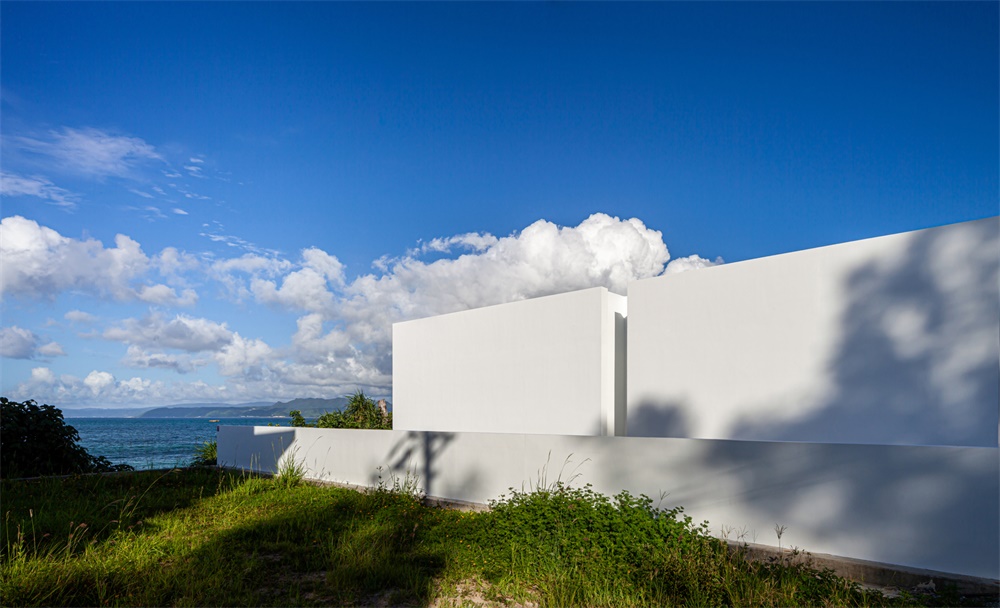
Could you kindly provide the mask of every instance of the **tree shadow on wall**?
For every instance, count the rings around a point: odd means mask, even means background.
[[[856,269],[847,279],[849,301],[841,321],[843,339],[831,361],[834,389],[820,407],[802,419],[784,422],[743,419],[732,436],[749,439],[821,443],[801,446],[775,443],[708,442],[706,465],[738,471],[734,495],[774,521],[785,522],[814,510],[816,517],[806,517],[811,533],[832,539],[850,535],[860,544],[878,544],[895,556],[894,563],[935,564],[946,554],[966,572],[978,571],[997,579],[1000,530],[1000,488],[996,451],[961,448],[831,444],[908,443],[917,446],[979,446],[996,449],[1000,400],[998,273],[1000,251],[994,219],[950,230],[916,234],[904,256],[896,264],[870,263]],[[761,491],[784,479],[785,492]]]
[[[1000,251],[994,219],[940,231],[930,231],[915,235],[905,254],[895,263],[870,262],[854,270],[845,282],[849,300],[841,319],[841,340],[830,362],[833,389],[811,414],[791,422],[745,418],[737,423],[731,436],[743,439],[925,445],[957,445],[997,447],[1000,392],[998,273]]]
[[[441,492],[436,486],[439,465],[438,461],[455,437],[454,433],[425,431],[408,431],[403,438],[396,442],[390,450],[387,457],[390,472],[399,479],[407,475],[418,476],[420,488],[426,496],[436,496],[435,491]],[[370,485],[378,485],[379,475],[374,473],[370,480]]]
[[[690,436],[691,425],[685,408],[674,402],[662,402],[650,400],[645,400],[628,410],[627,429],[629,437],[673,437],[682,438]]]

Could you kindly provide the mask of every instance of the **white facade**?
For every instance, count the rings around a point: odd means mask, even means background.
[[[402,430],[561,434],[574,435],[615,435],[615,415],[624,415],[624,334],[625,298],[601,288],[596,288],[393,324],[393,406],[394,428]]]
[[[992,218],[831,246],[634,282],[628,288],[628,435],[639,436],[915,445],[998,446],[998,404],[1000,400],[1000,282],[1000,223]]]

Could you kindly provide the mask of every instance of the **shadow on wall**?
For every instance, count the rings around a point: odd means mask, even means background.
[[[245,426],[222,427],[227,436],[217,445],[222,446],[232,445],[230,453],[219,452],[219,462],[226,466],[255,472],[276,473],[282,460],[291,447],[295,439],[295,430],[274,431],[272,427],[262,427],[267,430],[258,431],[257,427]]]
[[[848,298],[841,321],[842,338],[830,361],[833,390],[815,411],[789,422],[743,418],[731,436],[755,441],[705,441],[705,451],[693,462],[695,470],[720,472],[718,476],[704,476],[696,483],[707,487],[725,483],[726,495],[762,520],[786,524],[796,520],[817,537],[861,548],[878,548],[888,562],[902,564],[944,564],[941,556],[964,562],[935,568],[998,578],[1000,543],[1000,482],[997,471],[998,421],[1000,402],[1000,360],[998,356],[998,283],[1000,251],[995,224],[981,221],[958,231],[933,231],[915,236],[904,256],[893,264],[871,262],[853,271],[847,279]],[[629,413],[629,436],[684,436],[688,428],[678,403],[643,403]],[[608,474],[626,476],[625,463],[613,462]],[[918,447],[858,444],[885,444],[887,436]],[[762,542],[775,541],[771,530],[756,530]],[[711,522],[713,529],[744,522]],[[978,446],[972,448],[920,447],[934,446]],[[767,440],[816,443],[772,443]]]
[[[671,437],[682,438],[690,436],[690,424],[685,408],[673,402],[656,402],[647,400],[641,402],[636,406],[629,409],[627,430],[630,437]]]
[[[387,456],[390,470],[395,476],[400,477],[410,474],[416,474],[419,478],[418,484],[427,496],[437,496],[434,491],[439,491],[435,485],[438,469],[437,462],[454,438],[454,434],[445,432],[415,431],[408,431],[405,436],[395,443]],[[378,485],[378,474],[373,474],[370,479],[370,485]]]
[[[968,448],[944,448],[815,444],[805,446],[773,443],[751,446],[737,442],[713,442],[705,461],[709,466],[734,470],[739,499],[750,501],[758,512],[770,514],[777,523],[804,522],[812,536],[883,552],[890,563],[915,564],[944,571],[979,572],[981,576],[997,577],[998,538],[1000,534],[997,469],[987,450],[971,455]],[[785,488],[775,487],[777,479]]]
[[[743,439],[861,443],[886,443],[889,436],[894,442],[915,445],[956,445],[997,447],[1000,400],[1000,363],[998,359],[1000,248],[994,219],[941,231],[929,231],[915,236],[904,256],[896,264],[869,263],[852,272],[847,281],[848,302],[841,319],[841,341],[830,363],[833,389],[813,413],[795,421],[783,422],[746,418],[737,423],[731,436]]]

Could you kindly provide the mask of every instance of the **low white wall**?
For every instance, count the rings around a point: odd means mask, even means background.
[[[1000,400],[1000,283],[1000,224],[997,217],[965,223],[842,244],[633,282],[628,287],[628,435],[727,439],[997,447]]]
[[[624,369],[615,364],[624,358],[624,323],[615,320],[625,316],[625,298],[598,287],[596,288],[393,324],[393,404],[394,428],[406,430],[464,431],[585,435],[614,435],[617,418],[624,426]],[[616,355],[616,326],[619,336]]]
[[[529,488],[543,477],[549,482],[579,474],[573,485],[593,484],[596,491],[612,495],[623,489],[657,498],[666,491],[663,507],[681,506],[697,521],[708,520],[715,535],[725,526],[746,530],[746,541],[775,545],[774,524],[787,526],[781,544],[823,553],[995,579],[999,578],[1000,532],[1000,460],[997,448],[933,447],[756,442],[658,438],[601,437],[399,431],[368,431],[302,428],[222,426],[218,435],[218,456],[220,465],[274,472],[281,458],[292,458],[306,466],[310,478],[364,485],[376,484],[380,465],[385,477],[413,472],[429,495],[478,503],[497,498],[509,488]]]

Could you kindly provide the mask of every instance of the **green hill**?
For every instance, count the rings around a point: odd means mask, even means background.
[[[167,406],[150,409],[138,416],[142,418],[227,418],[250,417],[287,417],[290,410],[300,410],[305,418],[314,418],[330,411],[341,410],[349,400],[346,396],[331,399],[313,398],[294,399],[288,402],[242,404],[238,405],[218,404],[198,404]]]

